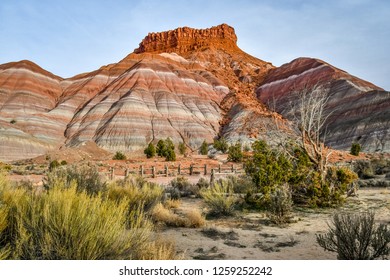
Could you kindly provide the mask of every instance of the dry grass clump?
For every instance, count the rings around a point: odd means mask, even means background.
[[[187,227],[195,228],[199,228],[204,226],[206,223],[205,217],[202,214],[199,210],[195,209],[194,209],[192,210],[191,210],[185,214],[187,222]]]
[[[151,212],[152,220],[158,223],[162,223],[168,226],[179,227],[185,227],[186,225],[186,220],[183,218],[172,212],[168,209],[163,206],[164,205],[160,203],[155,206]]]
[[[148,243],[140,259],[145,260],[176,260],[183,259],[183,256],[179,255],[176,253],[175,244],[172,242],[168,242],[168,241],[157,238],[155,241]]]
[[[166,208],[165,208],[163,204],[159,203],[153,209],[151,214],[153,221],[167,225],[165,226],[180,227],[202,227],[205,223],[205,219],[198,210],[192,210],[184,214],[184,217],[182,217],[177,214]]]
[[[168,209],[175,209],[179,208],[181,204],[181,200],[177,199],[166,199],[168,200],[164,201],[164,207]]]

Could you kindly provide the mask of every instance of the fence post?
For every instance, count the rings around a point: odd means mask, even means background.
[[[214,168],[211,169],[210,183],[210,187],[212,187],[214,183],[215,177]]]
[[[165,165],[165,177],[168,177],[168,165]]]
[[[232,164],[231,168],[231,172],[234,173],[234,164]]]
[[[190,177],[193,173],[193,165],[191,164],[189,169],[190,175]]]
[[[204,175],[207,175],[207,164],[204,164]]]
[[[110,179],[113,180],[114,180],[114,167],[111,167],[110,174]]]
[[[181,175],[181,164],[179,164],[178,167],[178,175]]]
[[[125,170],[125,177],[128,177],[129,173],[129,169],[127,167]]]
[[[144,169],[142,164],[140,167],[141,178],[142,177],[144,176]]]
[[[155,178],[156,174],[155,166],[152,166],[152,177]]]
[[[219,164],[218,171],[218,173],[221,173],[221,164]]]

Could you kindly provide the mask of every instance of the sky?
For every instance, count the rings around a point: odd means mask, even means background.
[[[206,28],[226,23],[234,27],[238,38],[238,46],[247,53],[278,66],[300,57],[312,57],[321,59],[360,78],[367,80],[385,89],[390,91],[390,0],[329,0],[325,1],[303,0],[223,0],[192,1],[146,0],[133,1],[129,0],[62,0],[0,0],[0,64],[26,59],[34,62],[52,73],[65,78],[81,73],[95,70],[104,65],[117,62],[133,51],[148,33],[169,30],[185,26],[196,28]]]

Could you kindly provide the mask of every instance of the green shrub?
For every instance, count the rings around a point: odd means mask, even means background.
[[[151,158],[155,156],[156,154],[156,150],[154,145],[152,145],[154,144],[150,142],[148,145],[148,147],[144,150],[144,154],[145,154],[147,158]]]
[[[351,147],[350,154],[355,156],[359,156],[359,154],[361,150],[361,145],[358,143],[354,142]]]
[[[16,122],[15,118],[14,120],[13,118],[10,122],[11,124],[15,124]]]
[[[252,144],[253,154],[245,163],[245,171],[251,177],[257,188],[256,199],[253,199],[249,193],[246,198],[249,204],[262,207],[267,205],[270,201],[270,194],[274,191],[276,187],[287,183],[291,187],[293,203],[308,205],[312,207],[328,207],[338,205],[343,202],[346,192],[356,178],[350,171],[330,168],[323,181],[320,173],[315,167],[307,155],[302,149],[294,147],[290,148],[287,152],[283,152],[271,149],[264,141],[257,141]]]
[[[201,177],[196,184],[196,185],[198,188],[200,190],[204,188],[208,188],[210,185],[209,180],[205,179],[207,178]]]
[[[172,199],[178,199],[178,198],[192,195],[199,196],[199,187],[196,185],[191,184],[186,177],[182,176],[179,176],[175,178],[170,182],[170,188],[168,188],[168,192],[170,193]]]
[[[50,189],[57,185],[60,185],[65,188],[71,186],[73,181],[77,182],[76,183],[77,190],[81,192],[85,190],[88,194],[95,195],[105,190],[106,184],[102,179],[96,167],[94,166],[83,165],[81,166],[72,165],[66,166],[59,167],[53,170],[48,172],[44,178],[44,186],[46,189]]]
[[[191,187],[192,184],[189,182],[188,178],[187,178],[183,176],[177,176],[177,177],[172,180],[171,179],[170,185],[171,187],[176,188],[180,191],[184,191]]]
[[[358,175],[347,167],[335,168],[337,167],[331,167],[328,171],[326,178],[326,183],[330,186],[329,191],[328,198],[329,196],[329,201],[327,206],[335,206],[340,204],[345,201],[345,194],[350,192],[355,186],[354,185],[358,178]]]
[[[374,220],[375,216],[373,212],[366,212],[368,213],[354,214],[343,214],[337,213],[333,216],[332,223],[327,233],[317,235],[317,243],[327,251],[337,252],[337,258],[344,260],[370,260],[382,258],[386,258],[390,253],[390,231],[385,224],[375,225]]]
[[[164,157],[165,156],[165,152],[166,148],[165,141],[161,139],[160,139],[157,144],[156,151],[157,155],[161,157]]]
[[[174,150],[172,149],[168,149],[166,152],[165,160],[168,161],[176,161],[176,155]]]
[[[242,147],[241,142],[240,144],[239,142],[234,145],[230,147],[229,146],[228,153],[228,161],[235,162],[241,162],[243,158]]]
[[[245,175],[229,175],[223,180],[227,180],[232,187],[234,193],[245,194],[249,192],[252,192],[256,190],[256,186],[252,180],[253,179],[249,176]]]
[[[169,138],[165,139],[167,140],[160,140],[158,141],[156,151],[158,156],[165,157],[166,161],[175,161],[176,159],[176,155],[174,149],[175,148],[173,143],[171,139]]]
[[[217,182],[209,188],[200,190],[200,194],[203,198],[206,204],[210,209],[209,214],[217,216],[228,216],[233,215],[235,207],[238,205],[238,200],[233,191],[232,187],[226,179],[221,181]]]
[[[123,152],[117,151],[113,157],[112,159],[115,160],[126,160],[126,156],[122,153]]]
[[[179,152],[182,156],[183,155],[187,152],[186,151],[187,148],[184,142],[180,142],[178,146]]]
[[[59,163],[62,165],[67,165],[67,161],[65,160],[63,160]]]
[[[168,137],[167,139],[166,137],[165,144],[166,150],[173,150],[174,152],[175,147],[173,141]]]
[[[213,147],[217,150],[223,152],[221,153],[225,153],[227,152],[229,147],[227,142],[225,138],[221,137],[220,139],[215,139],[213,145]]]
[[[201,155],[207,155],[208,153],[208,143],[204,140],[200,147],[200,151],[199,149]]]
[[[270,194],[276,186],[280,186],[289,181],[290,175],[291,177],[292,164],[284,155],[273,150],[266,144],[263,140],[254,142],[252,146],[253,152],[253,156],[245,162],[245,170],[248,175],[252,177],[252,179],[262,196],[265,204],[269,199]]]

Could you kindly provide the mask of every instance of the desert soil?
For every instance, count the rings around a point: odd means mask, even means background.
[[[325,251],[316,243],[316,234],[326,232],[333,213],[337,211],[356,211],[375,210],[377,222],[390,224],[390,189],[360,189],[357,197],[350,197],[342,208],[334,209],[294,209],[294,222],[282,227],[269,223],[265,213],[252,212],[244,213],[239,213],[235,216],[230,218],[208,219],[206,225],[202,228],[162,228],[160,234],[162,238],[172,241],[184,259],[248,259],[252,260],[265,259],[300,260],[304,259],[313,260],[337,259],[337,254]],[[186,198],[182,200],[181,206],[176,211],[180,213],[196,208],[207,212],[206,206],[201,199]]]

